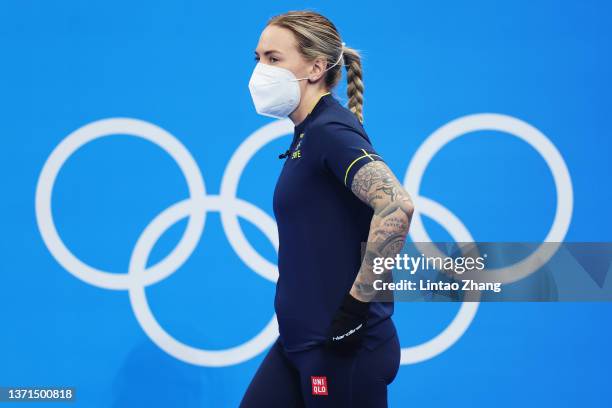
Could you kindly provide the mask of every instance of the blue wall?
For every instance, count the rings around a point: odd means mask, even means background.
[[[0,161],[2,180],[0,262],[0,386],[75,385],[80,407],[237,406],[274,333],[273,310],[275,248],[265,234],[273,230],[271,196],[281,163],[276,157],[290,143],[290,122],[275,123],[255,113],[247,87],[259,34],[269,16],[291,9],[313,8],[331,18],[348,46],[362,50],[365,76],[365,126],[376,148],[402,180],[418,149],[441,127],[456,119],[476,125],[476,129],[449,143],[429,161],[418,192],[407,186],[423,206],[432,201],[451,212],[477,241],[541,241],[547,238],[559,204],[566,209],[556,238],[568,241],[612,241],[610,116],[612,9],[608,1],[404,2],[255,2],[206,4],[198,1],[138,2],[104,1],[4,1],[0,6]],[[398,304],[395,317],[405,352],[404,364],[390,390],[390,406],[605,406],[610,378],[611,304],[598,303],[575,304],[484,304],[467,307],[459,304]],[[494,113],[493,124],[510,123],[513,130],[523,127],[553,143],[546,150],[558,159],[551,168],[530,144],[497,127],[484,125],[483,113]],[[231,176],[238,176],[237,166],[228,164],[248,137],[274,139],[248,156],[233,199]],[[450,217],[424,216],[424,227],[433,239],[449,240]],[[460,313],[464,326],[428,356],[426,350]],[[563,202],[558,203],[554,172],[570,177],[562,178]],[[246,241],[241,240],[232,211],[238,212]],[[219,355],[214,352],[245,344],[253,347]],[[201,198],[204,185],[208,199],[187,201],[190,192]],[[198,233],[205,207],[209,209],[201,238]],[[70,143],[92,139],[78,149]],[[343,86],[337,94],[345,102]]]

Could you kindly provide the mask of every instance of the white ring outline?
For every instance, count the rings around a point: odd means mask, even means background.
[[[518,137],[528,143],[542,156],[552,173],[557,193],[557,208],[551,229],[544,242],[562,242],[570,225],[573,203],[573,191],[568,169],[562,157],[552,142],[539,130],[523,121],[507,115],[492,113],[481,113],[460,117],[435,130],[421,145],[415,153],[407,169],[404,179],[404,186],[410,193],[415,203],[415,209],[411,223],[410,237],[415,242],[432,242],[423,224],[421,213],[425,214],[446,228],[456,242],[475,242],[468,230],[452,212],[434,201],[419,195],[420,184],[427,167],[437,152],[454,139],[471,132],[483,130],[496,130]],[[471,324],[480,302],[464,302],[455,318],[443,332],[429,341],[417,346],[402,348],[401,357],[401,365],[421,362],[440,354],[453,345],[463,334]],[[508,283],[521,279],[538,269],[542,265],[554,254],[558,245],[544,251],[545,246],[541,245],[535,252],[516,264],[496,269],[486,269],[494,275],[487,275],[487,279],[499,280]]]
[[[207,350],[193,347],[180,342],[165,331],[155,318],[149,306],[144,285],[135,285],[129,288],[129,297],[133,312],[144,331],[155,344],[169,354],[178,359],[187,363],[212,367],[219,367],[237,364],[250,359],[261,353],[275,341],[279,333],[275,314],[262,331],[253,338],[238,346],[220,350]],[[262,215],[263,211],[247,202],[237,199],[230,203],[221,196],[209,196],[199,199],[183,200],[160,213],[148,226],[142,234],[135,246],[129,268],[129,274],[142,275],[147,275],[146,265],[148,258],[155,244],[165,231],[183,218],[195,212],[205,212],[209,210],[222,212],[227,205],[231,204],[236,214],[248,220],[266,234],[267,238],[273,241],[275,229],[275,222],[270,218]]]
[[[466,116],[456,119],[437,129],[417,150],[406,171],[404,185],[415,197],[419,195],[420,186],[425,170],[437,152],[453,140],[471,132],[485,130],[500,131],[519,138],[535,149],[542,157],[552,173],[557,195],[557,207],[552,225],[543,243],[553,243],[546,245],[542,244],[531,254],[521,261],[501,268],[487,268],[486,280],[504,283],[512,283],[524,278],[537,270],[552,257],[565,237],[571,221],[573,206],[573,190],[568,168],[559,152],[551,141],[538,129],[523,121],[507,115],[492,113],[481,113]],[[411,235],[415,241],[430,243],[431,239],[425,229],[417,207],[412,218]],[[465,276],[465,278],[479,280],[480,276]]]
[[[185,177],[190,197],[205,197],[205,185],[197,164],[187,149],[167,131],[151,123],[131,118],[110,118],[92,122],[74,131],[58,144],[44,164],[36,187],[35,204],[36,220],[43,240],[56,261],[70,273],[82,281],[101,288],[116,290],[124,290],[130,287],[132,277],[128,274],[123,274],[104,271],[91,266],[78,259],[65,245],[59,235],[54,222],[51,208],[52,194],[57,175],[70,156],[83,146],[93,140],[119,134],[125,134],[142,138],[159,146],[171,156],[177,164]],[[181,240],[168,256],[148,269],[148,274],[144,278],[149,285],[171,274],[189,257],[199,240],[205,224],[205,212],[191,215]]]

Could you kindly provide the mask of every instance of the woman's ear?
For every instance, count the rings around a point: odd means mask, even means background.
[[[313,61],[309,76],[309,83],[315,83],[323,76],[327,62],[326,58],[322,57],[318,57]]]

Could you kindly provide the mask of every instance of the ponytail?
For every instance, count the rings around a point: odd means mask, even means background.
[[[354,49],[344,46],[344,58],[347,74],[347,94],[349,98],[348,105],[349,110],[355,114],[361,123],[363,123],[363,95],[364,89],[362,69],[361,58],[360,54]]]

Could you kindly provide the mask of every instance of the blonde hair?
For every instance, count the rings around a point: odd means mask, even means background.
[[[338,84],[342,76],[341,67],[346,65],[347,81],[348,109],[355,114],[361,123],[363,123],[363,98],[364,86],[362,76],[361,54],[356,50],[343,45],[336,27],[329,19],[318,13],[309,10],[291,11],[272,17],[266,25],[274,25],[288,29],[292,31],[297,41],[299,51],[307,60],[311,61],[318,57],[326,57],[328,67],[334,64],[340,57],[343,49],[342,60],[325,73],[325,84],[330,90]]]

